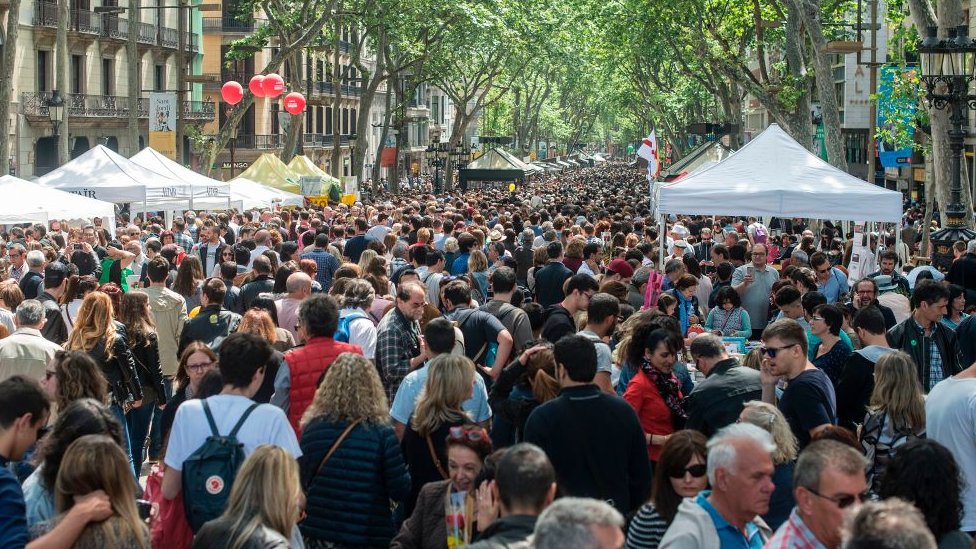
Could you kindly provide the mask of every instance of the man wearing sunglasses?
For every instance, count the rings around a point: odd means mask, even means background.
[[[763,330],[761,351],[763,355],[763,363],[761,369],[762,400],[771,404],[777,404],[777,385],[781,379],[788,383],[779,399],[778,406],[788,421],[801,449],[809,444],[814,433],[824,426],[836,424],[836,398],[833,384],[824,372],[815,367],[807,358],[807,339],[805,330],[795,320],[783,319],[773,323]]]
[[[788,521],[780,527],[766,545],[766,549],[789,549],[799,547],[814,549],[836,549],[840,547],[844,521],[847,515],[856,509],[856,503],[863,503],[867,498],[867,487],[864,472],[868,462],[862,454],[848,445],[832,440],[822,440],[813,443],[801,453],[795,467],[794,478],[794,493],[796,504]]]
[[[758,339],[763,327],[768,322],[769,298],[773,284],[779,279],[779,272],[767,265],[768,250],[764,244],[755,244],[752,249],[751,262],[738,267],[733,273],[731,283],[733,288],[738,292],[742,299],[742,306],[748,313],[754,327],[760,327],[753,329],[753,339]]]

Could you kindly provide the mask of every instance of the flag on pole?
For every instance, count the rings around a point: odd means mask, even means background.
[[[659,152],[656,134],[656,130],[652,130],[649,136],[643,140],[641,145],[637,151],[637,155],[648,162],[648,178],[650,179],[657,176],[660,170]]]

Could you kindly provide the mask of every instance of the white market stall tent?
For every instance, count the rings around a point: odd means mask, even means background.
[[[210,178],[194,171],[169,158],[152,148],[147,147],[129,159],[134,163],[154,172],[174,180],[189,184],[191,195],[188,207],[192,209],[224,209],[230,207],[233,201],[230,185],[225,182]]]
[[[193,196],[193,184],[168,177],[139,165],[102,145],[98,145],[59,168],[39,178],[37,182],[45,186],[116,204],[131,203],[132,211],[151,211],[187,209]]]
[[[245,178],[238,177],[230,181],[232,200],[236,202],[240,200],[243,209],[260,208],[266,208],[278,203],[282,206],[304,206],[305,202],[304,196],[264,185]]]
[[[902,215],[902,194],[871,184],[834,167],[803,147],[776,124],[772,125],[738,151],[715,165],[687,176],[673,183],[659,185],[655,202],[658,214],[719,215],[743,215],[810,218],[851,221],[898,222]]]
[[[50,220],[82,220],[86,222],[97,217],[101,217],[105,226],[114,234],[115,228],[115,207],[112,203],[85,197],[80,195],[53,189],[8,175],[3,175],[0,179],[0,193],[5,198],[0,204],[0,224],[41,223],[47,225]]]

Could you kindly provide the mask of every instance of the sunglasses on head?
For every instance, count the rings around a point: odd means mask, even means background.
[[[458,441],[467,440],[473,442],[478,442],[484,440],[486,437],[484,430],[480,428],[466,428],[462,426],[458,426],[449,428],[449,439]]]
[[[707,466],[704,464],[697,464],[684,468],[671,471],[668,475],[672,478],[678,479],[682,478],[687,474],[691,474],[691,477],[700,478],[706,475],[707,471]]]

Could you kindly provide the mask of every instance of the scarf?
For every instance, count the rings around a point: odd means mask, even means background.
[[[680,392],[680,384],[674,374],[665,374],[656,369],[646,359],[642,359],[640,368],[651,380],[656,386],[666,405],[671,412],[673,426],[675,430],[683,429],[687,416],[684,405],[684,399]]]
[[[678,309],[682,336],[686,336],[689,328],[689,318],[691,315],[694,308],[694,297],[690,298],[686,298],[682,292],[676,289],[674,293],[678,300]]]

